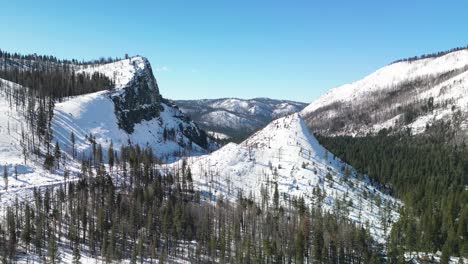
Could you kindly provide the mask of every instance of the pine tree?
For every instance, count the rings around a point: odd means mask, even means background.
[[[97,148],[95,152],[95,161],[97,165],[99,165],[103,163],[103,153],[102,146],[103,145],[99,144],[98,143]]]
[[[442,254],[440,260],[440,264],[449,264],[450,256],[450,247],[448,243],[444,243],[446,244],[442,247]]]
[[[114,165],[114,155],[113,142],[111,141],[108,151],[108,155],[107,153],[108,159],[108,163],[110,168],[111,171]]]
[[[8,188],[8,172],[7,167],[5,164],[4,168],[3,177],[6,191]]]
[[[137,262],[137,253],[136,246],[133,246],[132,248],[130,262],[132,264],[136,264]]]
[[[21,238],[22,240],[25,244],[27,249],[29,249],[29,245],[31,242],[31,234],[32,230],[31,223],[31,210],[29,205],[27,203],[25,209],[24,222],[23,229],[21,233]]]
[[[76,242],[73,248],[73,253],[72,264],[81,264],[81,260],[80,262],[81,257],[79,248],[79,244],[77,243]]]
[[[16,252],[17,242],[17,228],[15,214],[12,208],[8,207],[7,210],[7,219],[8,239],[8,250],[10,259],[14,257]]]
[[[279,196],[278,185],[279,184],[275,183],[275,187],[273,199],[274,204],[274,208],[277,210],[279,207]]]
[[[60,166],[60,163],[61,153],[60,149],[59,144],[60,143],[56,142],[54,150],[54,157],[56,164],[56,166],[59,170]]]
[[[53,235],[53,231],[48,231],[50,232],[49,236],[48,245],[48,255],[50,263],[57,263],[60,261],[58,248],[56,238],[54,233]]]
[[[72,151],[72,157],[75,158],[75,136],[73,131],[71,131],[70,138],[71,145]]]

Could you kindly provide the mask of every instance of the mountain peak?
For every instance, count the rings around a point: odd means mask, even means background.
[[[237,199],[239,193],[257,200],[261,199],[263,192],[273,193],[276,186],[282,201],[303,198],[307,204],[323,204],[324,210],[332,210],[343,201],[357,203],[347,211],[349,219],[362,224],[369,220],[372,227],[370,232],[381,241],[385,235],[381,226],[378,213],[373,210],[373,201],[367,194],[372,193],[386,203],[393,204],[398,202],[371,185],[367,179],[358,173],[351,167],[334,156],[325,149],[309,131],[300,114],[296,113],[275,120],[240,144],[231,143],[208,155],[188,158],[185,162],[190,167],[196,187],[213,199],[223,197],[233,200]],[[170,173],[183,167],[181,160],[165,169]],[[395,209],[391,215],[394,221],[398,216]]]

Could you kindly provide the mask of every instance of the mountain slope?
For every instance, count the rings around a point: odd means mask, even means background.
[[[167,159],[171,156],[177,156],[190,154],[195,155],[205,153],[210,146],[204,131],[199,128],[175,107],[161,96],[149,63],[146,59],[139,56],[95,67],[88,67],[82,71],[97,72],[102,73],[115,81],[115,89],[111,91],[104,91],[75,97],[61,103],[56,104],[52,124],[55,139],[70,147],[70,132],[74,132],[77,142],[77,151],[89,151],[92,145],[89,139],[91,135],[95,137],[95,141],[107,148],[112,140],[115,149],[119,149],[121,145],[137,144],[143,147],[150,146],[156,155]]]
[[[28,132],[35,129],[25,116],[30,112],[24,105],[17,103],[22,100],[19,94],[26,89],[20,85],[0,79],[0,165],[3,180],[0,181],[0,195],[1,199],[0,208],[0,212],[5,213],[5,208],[13,203],[18,199],[22,201],[30,192],[27,191],[35,187],[48,186],[52,186],[64,183],[64,180],[75,181],[78,179],[79,165],[70,159],[70,157],[65,152],[62,157],[67,159],[69,176],[67,179],[64,179],[64,167],[57,169],[52,172],[48,170],[44,169],[44,159],[43,155],[37,155],[38,151],[45,154],[46,150],[45,147],[38,144],[39,138],[33,133]]]
[[[285,100],[277,100],[265,98],[257,98],[248,100],[232,98],[226,98],[222,99],[188,100],[176,100],[175,102],[183,112],[191,116],[191,118],[205,130],[213,133],[221,139],[226,138],[230,138],[236,141],[244,139],[276,118],[297,112],[304,108],[307,104]]]
[[[198,155],[207,153],[212,146],[204,131],[168,101],[162,98],[148,61],[140,56],[126,59],[107,63],[83,65],[75,64],[64,65],[78,75],[82,71],[90,74],[101,73],[114,81],[115,87],[111,90],[102,90],[97,92],[62,98],[54,100],[47,96],[42,98],[34,95],[35,90],[0,78],[0,165],[3,173],[4,168],[9,176],[0,183],[0,192],[3,198],[7,199],[7,194],[15,195],[25,189],[63,183],[65,174],[69,174],[67,180],[77,180],[80,173],[80,163],[73,157],[87,159],[93,152],[93,146],[101,144],[105,157],[112,141],[114,151],[119,152],[122,146],[138,145],[142,148],[151,148],[154,154],[164,161],[172,161],[184,155]],[[41,60],[35,61],[10,58],[2,58],[2,69],[37,72],[39,68],[47,68],[60,63]],[[44,169],[47,156],[54,152],[55,142],[60,149],[61,155],[60,159],[55,161],[55,166],[49,170]],[[47,127],[45,133],[38,133],[40,120]],[[52,108],[52,114],[45,116],[40,108]],[[72,131],[75,139],[75,146],[71,141]]]
[[[266,195],[272,199],[276,185],[281,200],[303,197],[307,204],[313,203],[322,206],[326,210],[345,216],[354,221],[362,224],[369,223],[372,234],[382,242],[388,229],[384,230],[381,219],[385,219],[384,223],[390,223],[399,217],[396,212],[399,202],[384,194],[368,182],[366,178],[356,173],[352,168],[336,158],[320,145],[313,135],[309,133],[307,126],[299,114],[293,114],[274,121],[240,144],[230,143],[217,151],[205,156],[189,158],[185,161],[180,161],[164,168],[167,173],[187,169],[185,165],[189,167],[194,179],[194,186],[214,199],[222,196],[231,199],[236,199],[240,191],[245,196],[259,200]]]
[[[410,128],[414,134],[424,132],[426,128],[435,124],[441,120],[448,121],[462,129],[466,128],[465,116],[468,111],[468,55],[468,49],[461,49],[436,56],[420,59],[405,60],[388,65],[380,69],[361,80],[334,88],[313,102],[301,112],[310,126],[314,131],[330,135],[364,135],[368,133],[376,133],[383,128],[401,130]]]
[[[308,125],[315,133],[321,144],[362,173],[368,174],[371,179],[391,189],[393,194],[401,199],[405,205],[400,212],[402,216],[393,226],[387,244],[389,262],[396,262],[399,252],[411,252],[416,249],[425,252],[444,251],[443,255],[447,257],[451,255],[466,256],[466,232],[462,232],[466,217],[466,206],[468,199],[466,169],[467,148],[464,142],[466,137],[468,106],[468,47],[432,55],[397,61],[380,69],[361,80],[332,89],[304,109],[301,114],[306,117]],[[456,234],[457,239],[453,239],[452,234]]]

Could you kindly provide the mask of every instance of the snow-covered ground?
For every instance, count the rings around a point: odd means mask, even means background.
[[[22,89],[22,87],[16,84],[1,79],[4,88],[0,90],[0,170],[2,176],[0,183],[0,212],[3,213],[6,206],[11,205],[17,198],[20,202],[27,199],[34,187],[51,186],[61,184],[65,181],[63,167],[52,172],[43,169],[44,161],[28,151],[24,152],[25,140],[22,140],[22,133],[23,129],[27,134],[28,123],[23,115],[24,111],[19,107],[14,105],[14,98],[10,96],[13,89]],[[80,166],[68,156],[65,152],[63,156],[67,163],[70,176],[67,180],[72,181],[78,180],[76,176]],[[3,176],[5,167],[7,171],[8,176],[6,180]]]
[[[160,116],[149,121],[143,121],[135,125],[134,132],[130,134],[119,128],[118,121],[114,112],[114,104],[111,98],[111,92],[105,91],[76,97],[67,101],[56,104],[54,111],[54,117],[52,121],[52,127],[54,134],[54,139],[58,141],[63,148],[71,152],[72,145],[70,139],[71,132],[74,133],[76,141],[76,150],[80,153],[84,152],[88,154],[91,148],[91,143],[87,138],[91,135],[95,137],[97,143],[102,145],[104,149],[108,149],[112,140],[114,149],[118,151],[122,145],[137,144],[143,147],[150,146],[158,156],[162,158],[171,156],[175,152],[183,151],[183,148],[177,143],[182,141],[186,144],[189,144],[189,139],[185,137],[179,129],[180,126],[187,127],[185,126],[194,125],[179,118],[182,114],[176,109],[162,103],[164,110],[160,114]],[[165,128],[177,131],[176,141],[167,140],[163,141],[163,133]],[[206,154],[206,150],[193,143],[192,155]]]
[[[69,100],[56,104],[52,124],[55,139],[65,146],[71,147],[70,132],[74,132],[76,139],[78,152],[88,151],[91,143],[85,138],[91,135],[96,137],[96,142],[102,144],[104,149],[108,148],[112,140],[115,149],[119,150],[121,145],[137,144],[143,147],[150,146],[155,154],[162,158],[168,157],[177,152],[184,151],[178,142],[189,144],[189,140],[179,128],[195,127],[194,122],[188,122],[182,118],[183,114],[177,109],[162,102],[163,110],[158,117],[135,124],[134,131],[130,134],[119,128],[112,97],[122,95],[134,78],[147,74],[147,84],[155,94],[160,94],[156,82],[152,76],[151,67],[146,58],[137,56],[106,64],[83,66],[79,66],[79,71],[90,73],[98,72],[106,76],[115,82],[115,89],[111,91],[104,91],[75,97]],[[176,141],[163,141],[163,134],[164,128],[176,130]],[[190,154],[195,155],[206,153],[206,150],[194,143]]]
[[[53,135],[52,143],[58,142],[62,152],[64,166],[51,172],[43,169],[44,160],[24,150],[25,142],[22,138],[22,130],[31,139],[32,135],[25,117],[26,110],[19,107],[12,96],[14,89],[27,89],[9,81],[1,80],[3,84],[0,93],[0,170],[2,177],[5,166],[8,174],[7,180],[0,179],[0,195],[1,199],[0,208],[10,205],[17,198],[21,200],[28,199],[33,187],[52,186],[64,183],[64,168],[68,169],[70,181],[77,180],[81,165],[72,158],[71,132],[74,132],[76,157],[90,154],[91,144],[88,138],[92,135],[98,143],[103,145],[104,155],[112,140],[115,151],[119,151],[122,145],[137,144],[143,147],[151,147],[156,155],[165,160],[170,160],[174,153],[183,151],[180,142],[189,145],[190,141],[183,133],[183,129],[198,129],[192,121],[187,121],[183,114],[176,108],[161,102],[162,110],[158,117],[135,124],[134,131],[130,134],[119,128],[112,97],[121,95],[129,83],[138,75],[151,70],[149,62],[141,57],[133,57],[128,59],[110,63],[91,66],[76,66],[79,71],[99,72],[104,74],[116,82],[116,88],[112,91],[103,91],[74,97],[55,104],[54,113],[51,123]],[[197,155],[204,154],[208,151],[193,142],[190,152],[184,154]],[[163,129],[175,129],[175,140],[163,140]],[[154,93],[159,93],[155,80],[152,78],[148,81],[150,86],[154,88]],[[36,138],[36,146],[39,140]]]
[[[137,74],[144,70],[148,67],[149,63],[146,58],[139,56],[135,56],[130,58],[126,59],[119,60],[114,62],[103,64],[93,65],[77,66],[77,72],[82,72],[87,73],[91,75],[96,72],[103,74],[115,83],[116,89],[121,89],[127,85],[134,77]]]
[[[364,225],[368,222],[371,232],[379,242],[385,242],[385,235],[383,231],[381,213],[386,204],[392,208],[385,217],[388,223],[395,222],[398,217],[397,208],[402,203],[381,192],[369,183],[366,177],[359,179],[355,171],[323,148],[309,131],[305,123],[299,114],[294,114],[276,120],[240,144],[230,143],[217,151],[205,156],[188,158],[187,163],[191,170],[196,188],[204,192],[214,199],[223,196],[229,199],[235,200],[240,190],[246,198],[252,195],[255,199],[260,200],[262,195],[262,189],[268,190],[270,201],[274,192],[275,184],[277,184],[280,198],[303,197],[308,204],[318,203],[317,197],[312,194],[319,188],[324,195],[323,206],[326,210],[332,211],[336,209],[337,201],[343,201],[344,207],[349,208],[348,218]],[[163,170],[170,172],[179,169],[182,165],[182,161],[165,166]],[[349,179],[345,180],[344,171],[345,166],[350,170]],[[380,201],[381,207],[376,204]]]
[[[427,124],[431,124],[438,120],[449,120],[459,109],[465,116],[468,112],[468,57],[468,49],[464,49],[441,56],[411,61],[402,61],[385,66],[373,73],[360,80],[331,89],[314,101],[301,112],[303,116],[313,120],[318,118],[329,119],[341,115],[343,120],[350,120],[346,116],[358,115],[364,110],[370,117],[379,116],[385,116],[385,119],[376,123],[352,125],[354,124],[348,123],[337,131],[332,131],[333,134],[364,135],[370,132],[374,133],[384,128],[402,126],[401,118],[402,108],[415,102],[426,103],[432,96],[434,109],[420,114],[417,118],[404,126],[411,128],[413,133],[420,133],[424,131]],[[390,105],[379,105],[368,108],[373,101],[381,101],[386,103],[390,100],[386,100],[382,96],[397,96],[400,92],[391,94],[392,89],[402,84],[407,84],[420,79],[429,79],[430,76],[439,76],[442,83],[435,82],[426,84],[423,89],[408,86],[402,89],[413,89],[406,97],[398,99],[399,101]],[[336,103],[352,108],[346,108],[344,112],[337,112]],[[466,120],[462,121],[462,127],[466,127]]]
[[[216,132],[208,131],[209,135],[214,138],[217,139],[221,139],[221,140],[225,139],[229,139],[230,137],[228,135],[221,133]]]
[[[188,264],[193,262],[184,257],[179,257],[167,256],[160,262],[160,256],[158,256],[154,259],[145,259],[141,261],[138,258],[137,263],[150,264],[164,263],[173,264]],[[22,264],[39,263],[46,263],[47,257],[46,251],[44,256],[40,257],[40,256],[31,252],[27,254],[19,253],[14,263]],[[65,245],[58,245],[58,264],[67,264],[73,262],[73,250],[69,246]],[[94,257],[86,251],[80,250],[80,257],[79,261],[83,264],[98,264],[109,263],[106,259],[100,256]],[[131,259],[124,259],[117,261],[113,261],[110,263],[118,263],[127,264],[131,263]]]
[[[434,254],[433,253],[413,252],[411,254],[408,252],[405,253],[405,256],[407,263],[415,264],[432,263],[439,263],[441,258],[441,252],[439,251]],[[459,264],[460,262],[460,258],[458,257],[450,257],[449,263],[452,264]],[[468,258],[462,258],[462,262],[460,263],[468,263]]]
[[[231,98],[227,98],[225,99],[203,100],[201,101],[205,101],[207,106],[216,109],[220,109],[231,112],[235,113],[255,115],[260,116],[269,116],[273,118],[276,118],[299,111],[304,105],[303,103],[296,102],[284,100],[275,100],[267,98],[258,98],[247,100],[243,99]]]
[[[381,89],[389,88],[393,85],[400,83],[404,81],[433,74],[442,73],[455,69],[462,68],[468,64],[468,49],[450,53],[443,56],[418,60],[410,62],[400,62],[391,64],[384,67],[360,80],[331,89],[304,109],[302,112],[304,115],[313,111],[319,108],[330,104],[337,101],[345,102],[346,101],[353,101],[365,99],[369,93]]]

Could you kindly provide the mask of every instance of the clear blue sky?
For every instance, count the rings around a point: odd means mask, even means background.
[[[269,97],[309,102],[332,87],[361,78],[380,67],[396,59],[468,45],[468,1],[293,1],[216,0],[116,1],[26,1],[1,1],[0,30],[0,48],[12,52],[50,54],[62,58],[91,59],[101,57],[121,57],[126,53],[146,56],[151,62],[163,96],[174,99],[233,97],[249,98],[256,97]]]

